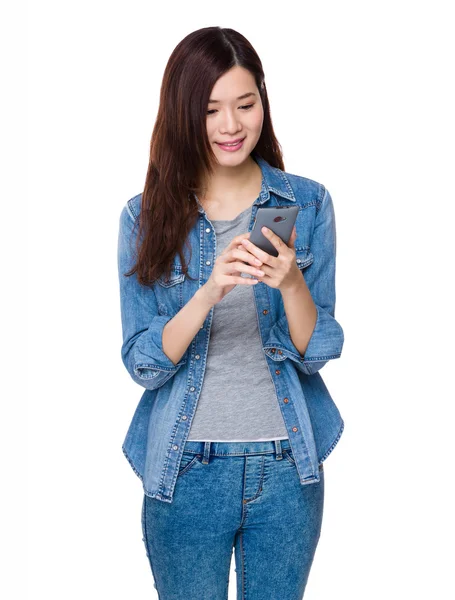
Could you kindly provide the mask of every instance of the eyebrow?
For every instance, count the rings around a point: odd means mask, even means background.
[[[252,92],[248,92],[238,97],[237,100],[241,100],[251,96],[256,96],[256,94]],[[220,100],[209,99],[208,103],[220,103]]]

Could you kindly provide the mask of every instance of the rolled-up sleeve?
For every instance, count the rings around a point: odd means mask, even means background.
[[[274,360],[279,361],[288,358],[293,361],[298,369],[308,375],[316,373],[330,360],[340,357],[344,342],[344,333],[342,327],[335,318],[335,311],[336,293],[335,286],[336,264],[336,230],[334,209],[332,199],[327,189],[322,186],[323,196],[315,221],[311,244],[311,250],[314,257],[313,262],[304,270],[303,275],[317,309],[317,320],[306,350],[303,357],[293,343],[291,338],[287,319],[283,304],[282,314],[271,329],[264,350],[267,355]]]
[[[186,361],[186,353],[176,365],[163,351],[162,336],[164,326],[173,317],[166,315],[159,315],[156,297],[153,288],[139,284],[135,273],[127,278],[124,274],[134,266],[136,252],[134,231],[135,219],[127,203],[123,209],[120,216],[118,242],[118,269],[120,292],[120,304],[123,342],[121,349],[121,358],[128,372],[134,381],[143,387],[152,390],[158,388],[172,377]]]

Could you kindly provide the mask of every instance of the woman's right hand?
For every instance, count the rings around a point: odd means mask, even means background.
[[[241,245],[241,240],[250,238],[250,232],[235,237],[230,243],[221,253],[215,261],[213,269],[209,279],[200,289],[203,293],[206,300],[212,306],[216,304],[220,301],[238,284],[251,286],[257,284],[262,276],[258,271],[262,264],[254,255],[249,252]],[[241,272],[247,273],[259,279],[244,278],[240,276]]]

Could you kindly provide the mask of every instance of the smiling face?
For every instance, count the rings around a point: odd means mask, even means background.
[[[247,70],[239,66],[235,66],[218,79],[211,92],[208,106],[206,123],[208,138],[213,147],[218,163],[223,166],[237,166],[246,160],[255,147],[261,134],[264,113],[261,98],[253,75]],[[239,144],[231,147],[223,146],[222,143],[233,142],[239,139],[243,140]]]

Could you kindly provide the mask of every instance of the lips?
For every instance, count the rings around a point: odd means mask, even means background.
[[[238,139],[230,141],[222,142],[216,142],[217,144],[222,145],[234,145],[245,139],[246,138],[238,138]]]

